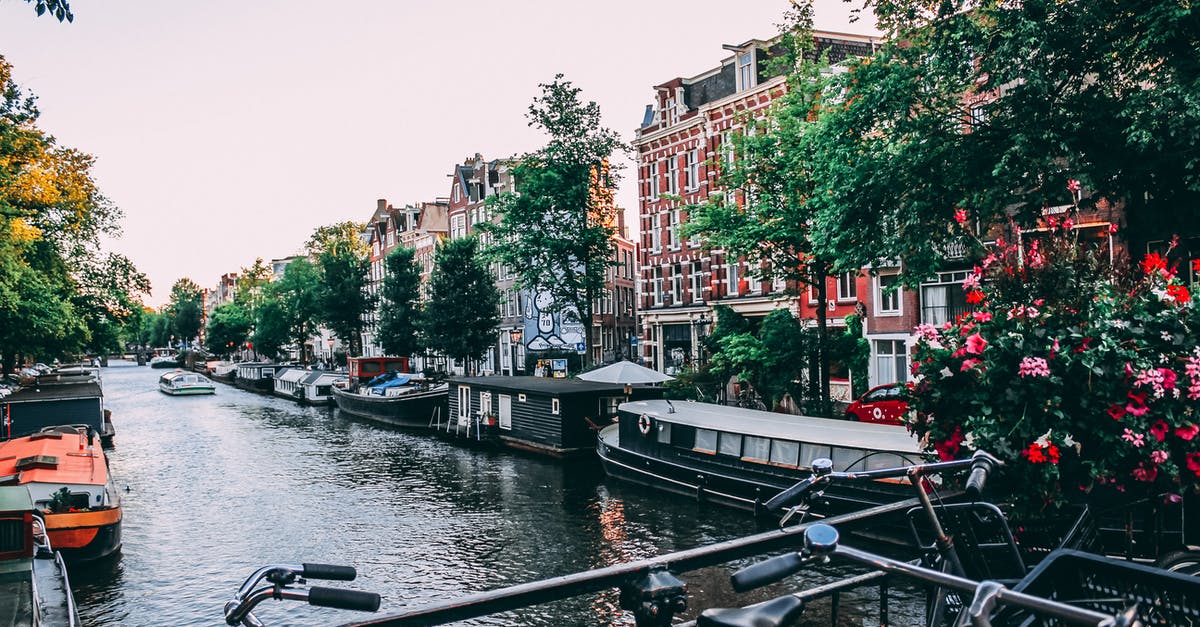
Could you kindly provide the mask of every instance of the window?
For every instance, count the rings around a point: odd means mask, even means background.
[[[676,107],[676,102],[674,98],[667,98],[665,101],[664,114],[665,112],[665,120],[667,124],[674,124],[678,119]]]
[[[888,340],[874,340],[877,380],[875,385],[907,381],[908,369],[908,353],[905,340]]]
[[[728,264],[728,283],[727,288],[729,294],[739,294],[739,289],[738,285],[739,279],[739,265],[737,261],[734,261]]]
[[[702,302],[703,298],[702,289],[702,280],[703,276],[701,272],[694,269],[691,275],[691,285],[690,285],[692,300],[694,302]]]
[[[731,133],[727,131],[721,134],[721,148],[725,166],[726,168],[731,167],[734,163],[736,154],[735,146],[732,140]]]
[[[876,290],[875,296],[876,308],[877,315],[899,315],[901,311],[901,291],[897,274],[881,274],[875,278]]]
[[[718,454],[741,457],[742,437],[740,434],[726,433],[722,432],[719,436]]]
[[[678,195],[678,186],[679,182],[678,177],[678,158],[675,156],[671,156],[667,161],[667,194]]]
[[[660,194],[659,165],[657,161],[648,165],[648,175],[647,177],[649,182],[648,195],[649,199],[653,201],[658,199]]]
[[[671,444],[671,424],[660,421],[655,421],[657,426],[657,441],[662,444]]]
[[[692,149],[686,153],[686,190],[693,191],[699,188],[698,153],[696,149]]]
[[[830,447],[827,445],[821,445],[805,443],[801,445],[801,454],[797,465],[804,467],[811,467],[813,460],[820,458],[826,458],[830,457]]]
[[[480,408],[479,413],[485,416],[492,413],[492,397],[490,392],[481,392],[479,396],[480,404]]]
[[[461,197],[461,190],[460,186],[456,183],[453,187],[452,193],[453,197],[453,202],[458,203]]]
[[[466,232],[465,215],[461,215],[452,216],[451,223],[451,238],[456,239],[461,238],[466,236]]]
[[[680,268],[675,268],[672,274],[671,288],[672,300],[672,304],[677,304],[682,303],[683,276]]]
[[[755,54],[753,49],[737,54],[737,90],[744,90],[756,86],[756,75],[754,65]]]
[[[470,406],[471,402],[470,395],[470,387],[464,386],[459,386],[458,391],[458,417],[460,423],[464,422],[469,418]]]
[[[967,271],[940,273],[935,281],[921,286],[921,301],[922,305],[921,322],[939,325],[954,319],[961,314],[970,311],[962,285],[967,276]]]
[[[661,232],[660,215],[654,215],[650,217],[651,222],[650,237],[651,237],[650,248],[651,252],[656,253],[661,252]]]
[[[661,266],[653,268],[652,291],[653,291],[654,305],[659,306],[663,305],[663,269]]]
[[[498,396],[499,404],[499,428],[511,431],[512,425],[511,396],[502,394]]]
[[[839,275],[837,286],[837,301],[852,301],[857,299],[857,272],[848,272]]]
[[[718,431],[713,430],[697,428],[696,432],[694,450],[707,453],[715,454],[717,450]]]
[[[680,246],[680,236],[679,232],[680,226],[680,209],[675,209],[668,213],[668,232],[669,246],[671,250],[679,250]]]
[[[744,436],[743,458],[752,461],[768,462],[770,458],[771,440],[768,438],[752,436]]]
[[[551,415],[559,415],[561,412],[561,408],[560,399],[556,398],[551,398]]]
[[[771,463],[796,467],[801,447],[800,443],[781,440],[772,440],[770,458]]]

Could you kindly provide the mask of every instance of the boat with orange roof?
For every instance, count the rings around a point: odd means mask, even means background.
[[[36,508],[44,512],[45,525],[52,545],[69,560],[88,560],[101,558],[117,552],[121,545],[121,529],[122,513],[118,494],[113,486],[106,458],[95,431],[84,426],[71,425],[49,428],[33,435],[0,442],[0,485],[21,485],[27,488]]]

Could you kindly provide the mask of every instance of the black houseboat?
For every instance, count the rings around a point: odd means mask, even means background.
[[[334,386],[329,390],[339,411],[386,425],[405,428],[427,428],[446,412],[447,384],[434,382],[408,372],[409,362],[407,358],[395,357],[362,357],[349,359],[349,389]]]
[[[267,394],[271,394],[274,387],[274,378],[276,370],[282,367],[276,364],[261,362],[243,362],[237,364],[236,377],[233,383],[238,387],[249,391]]]
[[[104,446],[111,445],[115,433],[110,412],[103,407],[103,393],[98,379],[94,377],[83,381],[60,382],[43,381],[39,376],[39,383],[25,387],[0,400],[0,439],[16,438],[35,434],[47,427],[63,425],[85,425],[99,435]]]
[[[835,472],[887,468],[921,460],[916,440],[902,427],[782,414],[717,405],[681,401],[649,400],[621,404],[619,422],[602,430],[596,447],[607,474],[624,480],[757,512],[764,501],[811,474],[811,462],[819,457],[832,459]],[[826,505],[820,513],[827,515],[855,511],[912,497],[912,488],[905,481],[888,480],[828,487],[824,493]]]
[[[630,399],[662,397],[662,388],[632,386],[627,396],[624,386],[617,384],[527,376],[489,376],[485,377],[455,377],[450,379],[449,411],[443,423],[448,421],[451,432],[465,432],[469,426],[472,434],[482,431],[490,434],[500,443],[507,446],[562,457],[593,454],[597,431],[614,420],[619,404]]]

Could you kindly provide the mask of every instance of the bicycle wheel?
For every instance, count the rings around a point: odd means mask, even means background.
[[[1155,566],[1171,572],[1194,576],[1200,575],[1200,552],[1187,550],[1180,550],[1167,553],[1155,561]]]

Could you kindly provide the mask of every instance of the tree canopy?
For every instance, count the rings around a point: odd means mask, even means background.
[[[390,252],[385,260],[385,273],[380,304],[379,343],[388,355],[409,356],[423,349],[420,335],[421,319],[420,286],[421,282],[420,269],[415,262],[415,253],[413,249],[401,246]]]
[[[203,296],[203,290],[189,278],[184,277],[177,280],[172,288],[167,310],[173,321],[173,328],[178,342],[189,342],[198,336],[203,322],[204,307]]]
[[[473,237],[452,240],[439,244],[435,257],[435,265],[429,284],[429,296],[422,319],[422,334],[430,350],[468,363],[480,359],[495,342],[495,327],[498,323],[499,295],[492,276],[477,254],[478,243]]]
[[[247,340],[253,325],[253,319],[243,306],[235,301],[231,301],[216,306],[209,315],[206,331],[206,346],[212,352],[225,355],[229,355]]]
[[[368,289],[367,276],[369,268],[368,249],[360,236],[364,228],[361,223],[343,222],[337,224],[319,227],[305,246],[311,254],[315,254],[323,278],[320,291],[320,303],[321,319],[339,339],[349,347],[349,356],[361,355],[363,323],[363,315],[373,310],[377,299]]]
[[[607,268],[616,264],[613,238],[617,221],[617,209],[612,197],[617,175],[608,167],[613,151],[626,149],[616,132],[602,126],[599,107],[594,101],[582,102],[579,89],[559,75],[550,83],[541,85],[542,94],[534,99],[528,110],[529,125],[543,130],[550,136],[545,147],[523,156],[512,169],[516,190],[491,197],[488,205],[498,212],[499,224],[484,224],[480,228],[494,235],[487,255],[512,269],[521,288],[536,293],[547,293],[553,299],[548,311],[572,311],[580,317],[591,347],[593,301],[604,293]]]

